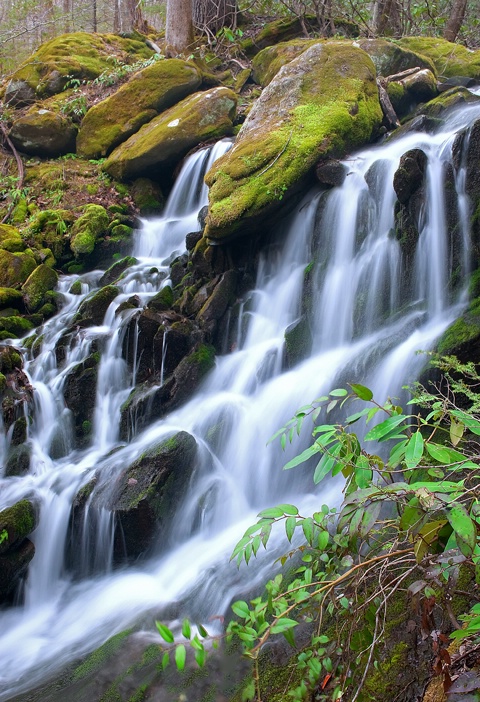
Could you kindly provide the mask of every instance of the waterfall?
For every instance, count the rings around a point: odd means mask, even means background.
[[[367,148],[344,163],[348,172],[343,185],[328,191],[315,187],[276,232],[277,245],[260,255],[255,289],[240,301],[238,321],[232,319],[229,332],[233,340],[191,400],[133,435],[128,444],[119,440],[120,409],[135,384],[137,367],[129,370],[122,354],[125,335],[135,309],[116,314],[118,307],[135,294],[143,307],[162,287],[169,285],[169,264],[185,247],[185,234],[197,230],[197,213],[206,203],[205,170],[228,146],[224,142],[190,156],[179,176],[162,218],[145,221],[132,250],[137,261],[117,284],[120,290],[100,326],[81,329],[67,341],[64,363],[58,364],[54,349],[85,297],[100,284],[101,270],[81,276],[82,295],[68,292],[78,276],[63,277],[59,289],[65,299],[62,311],[44,325],[41,352],[26,363],[26,371],[35,391],[34,419],[27,438],[32,449],[30,472],[22,478],[1,478],[0,510],[27,496],[40,504],[40,523],[32,537],[36,550],[25,586],[24,604],[0,612],[0,701],[30,689],[138,620],[153,622],[171,602],[181,603],[186,615],[205,621],[224,614],[233,597],[262,583],[272,571],[269,552],[239,571],[228,560],[233,547],[261,508],[283,501],[294,502],[307,512],[322,503],[339,503],[341,496],[337,480],[315,489],[307,470],[282,473],[281,467],[300,447],[288,447],[286,454],[267,440],[302,405],[345,380],[371,385],[379,403],[418,375],[423,362],[414,351],[429,348],[465,305],[469,268],[468,202],[462,172],[455,179],[461,233],[456,240],[464,285],[451,288],[452,258],[448,241],[442,172],[450,157],[454,133],[479,116],[479,109],[464,108],[435,135],[412,133],[379,147]],[[78,573],[73,575],[64,559],[71,506],[77,492],[95,476],[105,487],[150,446],[182,429],[195,437],[199,448],[194,474],[162,548],[140,563],[117,570],[112,569],[112,522],[108,514],[97,513],[94,533],[85,534]],[[395,236],[393,176],[403,153],[420,147],[428,157],[425,209],[421,217],[419,239],[405,283],[405,255]],[[74,449],[72,417],[64,401],[65,382],[71,369],[101,347],[96,402],[90,445]],[[308,316],[313,350],[310,357],[284,367],[284,332],[304,316]],[[305,294],[306,269],[310,271],[310,299]]]

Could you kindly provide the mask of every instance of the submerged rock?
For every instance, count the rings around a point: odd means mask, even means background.
[[[206,92],[196,93],[164,112],[142,128],[125,142],[114,150],[104,165],[104,170],[113,177],[121,180],[146,175],[165,165],[171,166],[179,162],[189,150],[206,140],[222,137],[231,132],[237,101],[235,93],[227,88],[219,87]]]
[[[299,190],[307,177],[311,177],[314,166],[323,157],[342,157],[351,149],[366,143],[373,137],[382,120],[373,62],[365,52],[347,43],[331,43],[315,44],[281,69],[256,102],[240,131],[233,148],[217,161],[206,176],[206,181],[210,188],[210,204],[205,235],[214,243],[223,242],[240,233],[249,233],[262,221],[283,205],[283,201]]]

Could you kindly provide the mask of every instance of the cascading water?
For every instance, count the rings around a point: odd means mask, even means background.
[[[247,582],[228,559],[233,546],[260,508],[287,500],[308,509],[319,499],[303,471],[281,474],[285,457],[276,445],[266,446],[267,440],[293,413],[297,407],[345,379],[373,386],[379,402],[417,374],[423,361],[414,357],[415,350],[428,348],[460,311],[466,292],[461,285],[454,294],[449,291],[451,268],[441,172],[450,157],[453,134],[479,116],[480,108],[469,108],[449,121],[448,130],[433,136],[413,133],[380,148],[367,149],[348,162],[344,185],[327,193],[318,188],[308,195],[275,238],[285,243],[260,258],[256,288],[241,304],[233,351],[218,358],[216,366],[193,399],[138,433],[133,425],[129,444],[119,442],[120,408],[135,383],[136,367],[130,372],[121,352],[125,334],[135,310],[115,315],[118,306],[136,294],[142,306],[168,282],[168,265],[184,248],[185,234],[196,229],[196,215],[207,199],[202,177],[209,164],[227,148],[225,143],[193,155],[184,166],[161,220],[145,222],[133,250],[137,261],[117,284],[121,291],[110,306],[102,325],[81,330],[71,340],[60,368],[54,348],[87,294],[100,283],[101,271],[82,276],[82,295],[76,297],[68,292],[76,277],[65,277],[59,286],[66,302],[61,313],[45,325],[41,353],[25,365],[34,388],[35,406],[29,440],[32,450],[30,472],[25,477],[1,479],[1,509],[26,496],[40,505],[40,524],[33,536],[36,552],[26,581],[24,603],[0,613],[0,700],[6,700],[38,684],[140,618],[147,620],[172,601],[183,602],[187,613],[201,620],[224,613],[233,597],[265,579],[271,566],[267,556],[248,566]],[[139,565],[117,571],[111,570],[113,528],[110,513],[96,510],[96,530],[85,535],[75,579],[63,561],[72,502],[79,489],[96,474],[103,487],[151,445],[181,429],[194,436],[198,445],[197,465],[187,494],[160,551]],[[428,191],[413,268],[417,282],[405,287],[401,248],[393,236],[395,195],[391,183],[401,155],[415,146],[428,154]],[[73,449],[72,417],[64,402],[64,386],[70,370],[91,355],[101,342],[103,350],[98,373],[97,396],[91,443],[87,448]],[[309,315],[313,344],[311,357],[285,371],[283,357],[285,330],[301,316],[305,268],[313,260]],[[468,272],[468,205],[461,171],[456,179],[461,234],[456,243],[464,277]],[[338,485],[321,486],[321,502],[340,501]]]

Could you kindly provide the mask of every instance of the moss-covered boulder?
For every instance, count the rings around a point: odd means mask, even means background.
[[[154,52],[142,41],[122,37],[110,34],[95,34],[83,32],[59,35],[44,44],[15,71],[6,87],[5,102],[14,105],[28,104],[36,98],[55,94],[62,91],[71,79],[86,80],[97,78],[104,71],[111,70],[113,59],[130,64],[136,60],[150,58]]]
[[[0,331],[2,334],[3,338],[21,338],[35,327],[34,323],[30,320],[16,314],[9,316],[2,316],[0,319]],[[40,317],[40,323],[42,320]]]
[[[371,57],[377,71],[377,74],[385,77],[405,71],[409,69],[418,67],[422,69],[427,69],[436,74],[435,63],[429,58],[419,53],[412,49],[398,45],[398,43],[384,39],[367,39],[363,38],[358,40],[359,46]]]
[[[479,357],[480,351],[480,298],[476,297],[470,304],[467,310],[451,325],[447,329],[437,343],[437,352],[443,355],[454,355],[464,362],[470,361]]]
[[[9,135],[13,143],[19,151],[35,156],[50,157],[56,157],[69,152],[75,151],[75,142],[77,127],[67,118],[50,110],[38,109],[20,118],[14,122]]]
[[[171,523],[177,507],[183,499],[195,465],[197,446],[195,439],[189,434],[182,431],[150,448],[126,470],[117,479],[107,506],[115,514],[118,527],[115,536],[114,548],[117,559],[129,558],[135,559],[146,551],[153,543],[155,536],[162,538],[162,529],[167,530]]]
[[[27,236],[32,245],[39,249],[49,249],[55,259],[62,259],[68,251],[69,237],[69,230],[75,219],[73,212],[62,209],[46,209],[35,214],[32,218],[26,231]]]
[[[105,273],[104,273],[99,282],[99,285],[103,286],[110,285],[116,282],[129,267],[134,265],[138,262],[136,258],[129,256],[127,256],[111,265]],[[79,293],[74,292],[75,295]]]
[[[155,172],[160,167],[167,165],[172,166],[180,161],[188,151],[203,141],[221,137],[230,132],[236,109],[237,98],[234,92],[227,88],[219,87],[206,92],[196,93],[164,112],[142,128],[134,135],[112,152],[104,165],[104,170],[116,179],[127,179]]]
[[[396,42],[400,47],[407,49],[423,56],[432,61],[435,67],[437,74],[442,77],[459,76],[467,76],[473,78],[480,79],[480,51],[471,51],[462,45],[449,42],[443,39],[436,37],[406,37]]]
[[[27,279],[37,266],[35,259],[31,254],[25,252],[17,253],[12,253],[8,251],[0,249],[0,286],[10,288],[19,288]]]
[[[25,243],[22,238],[20,232],[15,227],[5,224],[0,224],[0,248],[13,253],[23,252],[25,248]]]
[[[88,255],[94,251],[97,240],[107,230],[109,223],[109,217],[107,211],[101,205],[89,204],[84,207],[82,215],[77,219],[72,228],[71,233],[70,247],[76,257]]]
[[[58,282],[58,274],[50,267],[45,264],[41,264],[35,269],[22,286],[22,290],[27,308],[32,312],[39,310],[46,301],[46,293],[54,289]]]
[[[352,149],[370,141],[382,121],[374,65],[366,53],[350,44],[328,42],[314,44],[282,69],[264,91],[249,114],[231,150],[217,161],[206,176],[206,181],[210,188],[210,204],[205,235],[213,242],[224,241],[241,232],[251,232],[254,226],[280,208],[284,200],[297,191],[312,174],[316,163],[323,158],[344,156]]]
[[[464,87],[454,87],[438,96],[419,108],[415,114],[424,115],[431,118],[443,118],[452,110],[463,105],[468,105],[480,102],[480,97],[472,93]]]
[[[82,323],[82,326],[95,325],[101,325],[103,321],[108,308],[113,300],[116,298],[120,291],[118,287],[112,285],[108,285],[89,295],[82,303],[75,318],[75,322]]]
[[[116,92],[91,108],[83,119],[77,141],[77,153],[87,158],[97,158],[105,156],[115,147],[127,139],[156,115],[175,104],[200,87],[202,75],[195,65],[178,59],[167,59],[159,61],[135,74],[128,83],[124,85]]]

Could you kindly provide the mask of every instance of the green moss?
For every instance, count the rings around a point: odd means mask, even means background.
[[[215,358],[215,349],[212,345],[201,344],[198,349],[187,356],[184,360],[188,362],[189,364],[197,366],[197,367],[202,375],[210,370],[214,366]]]
[[[13,253],[0,249],[0,287],[17,288],[22,285],[37,266],[35,259],[30,255],[26,253]]]
[[[36,268],[23,285],[22,288],[26,305],[30,311],[37,311],[46,301],[45,297],[47,292],[54,289],[58,282],[58,274],[51,268],[44,264],[42,264]]]
[[[0,392],[3,392],[6,388],[6,378],[4,374],[2,373],[0,373]]]
[[[467,313],[455,321],[444,333],[438,343],[437,348],[438,352],[443,355],[448,355],[458,353],[462,346],[480,341],[480,318]],[[477,299],[477,306],[480,301]]]
[[[66,210],[53,210],[47,209],[35,215],[31,222],[27,231],[28,236],[32,238],[36,246],[40,248],[46,248],[51,251],[54,258],[59,259],[64,255],[67,241],[67,235],[70,227],[74,221],[74,217],[73,213]]]
[[[382,700],[393,700],[398,692],[399,687],[401,683],[403,671],[408,664],[408,655],[410,651],[410,646],[405,642],[398,642],[389,652],[387,657],[375,668],[372,666],[366,678],[363,688],[359,697],[359,702],[366,702],[371,699]],[[403,614],[405,615],[405,604]]]
[[[270,83],[273,78],[278,72],[282,66],[294,59],[314,43],[318,43],[314,40],[300,39],[295,39],[288,42],[283,42],[266,48],[259,52],[252,61],[252,65],[254,80],[264,87]]]
[[[100,235],[106,231],[109,223],[109,218],[105,208],[99,205],[89,204],[84,207],[83,213],[77,220],[72,228],[72,235],[70,243],[70,247],[76,257],[91,254],[95,247],[96,242]]]
[[[92,422],[88,420],[84,420],[82,424],[82,431],[84,436],[88,436],[91,434],[92,430]]]
[[[114,237],[119,238],[130,238],[133,232],[133,228],[124,224],[118,224],[112,228],[111,233]]]
[[[26,220],[29,214],[28,209],[28,203],[26,197],[20,197],[12,213],[11,217],[11,221],[15,224],[23,224]]]
[[[84,118],[77,140],[77,152],[88,158],[96,158],[107,155],[114,148],[127,139],[158,114],[176,103],[198,88],[201,83],[200,73],[194,65],[178,59],[169,59],[158,61],[134,75],[131,80],[112,95],[91,108]]]
[[[76,280],[71,286],[68,293],[76,295],[81,295],[82,293],[82,285],[80,280]]]
[[[173,292],[171,287],[167,285],[148,302],[148,307],[160,311],[171,309],[174,300],[173,296]]]
[[[19,232],[15,227],[5,224],[0,224],[0,248],[13,253],[18,252],[23,252],[25,248],[25,244]]]
[[[452,43],[438,37],[406,37],[396,42],[400,46],[416,52],[421,55],[426,57],[434,63],[438,75],[443,77],[462,76],[468,76],[474,78],[480,78],[480,51],[471,51],[461,44]]]
[[[73,680],[80,680],[92,675],[99,671],[107,661],[117,653],[128,636],[132,633],[132,628],[119,633],[111,638],[95,651],[79,666],[75,670],[73,674]]]
[[[20,291],[9,288],[0,288],[0,309],[10,308],[14,308],[21,311],[24,309],[23,296]]]
[[[382,120],[375,78],[375,69],[368,55],[350,44],[317,42],[311,46],[284,69],[280,80],[270,84],[247,119],[233,149],[216,162],[205,178],[210,188],[210,203],[206,234],[211,240],[223,239],[239,229],[246,230],[253,218],[263,215],[278,207],[279,202],[297,188],[321,156],[340,157],[354,147],[369,141]]]
[[[7,508],[0,512],[0,534],[4,529],[8,535],[7,539],[0,544],[0,552],[7,550],[11,544],[20,541],[30,534],[35,529],[36,523],[36,512],[32,503],[28,500],[24,499]]]
[[[432,118],[439,118],[445,116],[446,113],[458,106],[464,104],[479,103],[479,98],[464,87],[456,87],[448,90],[431,100],[416,113],[423,114]]]
[[[14,338],[19,338],[23,336],[34,328],[34,324],[23,317],[13,315],[13,316],[0,318],[0,329],[6,332]]]

